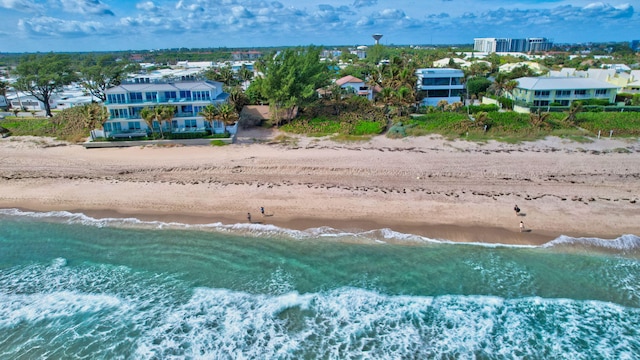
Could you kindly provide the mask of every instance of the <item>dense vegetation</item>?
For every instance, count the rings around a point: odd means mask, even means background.
[[[38,118],[34,117],[10,117],[0,120],[0,126],[10,131],[12,135],[19,136],[31,135],[36,136],[46,136],[68,141],[73,142],[80,142],[86,140],[91,130],[101,127],[102,123],[107,117],[102,106],[98,104],[90,104],[84,106],[67,109],[55,113],[53,117],[49,118],[45,117]]]
[[[459,102],[428,108],[415,106],[424,96],[415,89],[417,68],[431,67],[436,59],[460,57],[459,52],[470,51],[471,47],[416,47],[375,45],[368,48],[366,59],[360,59],[343,47],[339,58],[324,62],[319,61],[321,49],[316,47],[259,49],[265,56],[254,64],[261,76],[252,80],[253,73],[245,67],[236,73],[229,67],[213,68],[201,74],[205,78],[223,82],[229,95],[230,109],[215,108],[198,114],[210,121],[234,122],[245,104],[269,104],[272,111],[273,124],[288,132],[317,136],[340,134],[344,137],[364,137],[382,133],[392,124],[388,134],[395,137],[438,133],[446,136],[485,139],[492,138],[508,141],[553,135],[566,136],[594,136],[600,131],[607,136],[611,129],[616,136],[640,136],[638,113],[605,113],[610,109],[620,109],[586,101],[577,107],[554,106],[534,110],[532,114],[501,112],[493,104],[466,108]],[[134,52],[63,54],[0,54],[0,63],[15,67],[12,71],[19,76],[16,86],[43,100],[70,82],[79,82],[93,95],[104,100],[104,90],[121,82],[128,73],[141,69],[130,61]],[[50,136],[76,141],[88,136],[89,130],[100,127],[106,115],[96,110],[100,106],[92,105],[94,110],[76,108],[56,113],[52,118],[7,118],[0,123],[14,134]],[[478,99],[483,96],[495,97],[504,109],[512,109],[513,101],[506,98],[516,85],[515,78],[535,75],[529,67],[519,67],[508,73],[498,72],[499,65],[524,60],[515,56],[491,54],[484,59],[488,63],[476,62],[464,70],[469,99]],[[548,68],[572,67],[580,69],[599,66],[604,62],[638,63],[640,57],[620,44],[591,44],[592,54],[613,54],[613,59],[596,59],[592,57],[569,58],[569,52],[538,60]],[[150,52],[136,52],[136,61],[154,62],[165,67],[178,61],[216,61],[232,59],[232,51],[244,49],[188,49],[184,48]],[[331,79],[352,75],[364,80],[368,87],[377,89],[376,97],[372,103],[331,83]],[[619,94],[618,102],[624,102],[630,112],[634,110],[628,106],[640,105],[640,95]],[[144,120],[149,124],[161,118],[150,113]],[[243,91],[241,85],[251,81],[248,91]],[[8,84],[0,82],[0,93]],[[338,67],[337,60],[347,65]],[[451,60],[450,67],[459,67]],[[323,95],[318,97],[318,88]]]

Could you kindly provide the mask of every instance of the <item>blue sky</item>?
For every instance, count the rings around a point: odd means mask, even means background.
[[[265,0],[0,0],[0,52],[144,50],[180,47],[206,48],[211,47],[249,47],[307,45],[369,45],[373,43],[372,33],[384,34],[381,43],[403,45],[463,43],[471,44],[474,37],[548,37],[557,43],[578,42],[626,41],[640,38],[640,16],[636,11],[640,6],[640,0],[624,0],[612,3],[575,0],[352,0],[345,1]]]

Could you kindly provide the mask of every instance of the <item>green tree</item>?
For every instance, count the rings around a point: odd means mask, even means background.
[[[96,58],[90,56],[85,60],[80,69],[82,81],[82,85],[94,96],[105,102],[106,98],[105,90],[114,86],[119,85],[126,76],[127,72],[133,69],[127,62],[118,60],[114,55],[103,55]]]
[[[218,106],[218,116],[224,125],[224,132],[227,133],[227,126],[235,123],[239,118],[238,114],[233,106],[229,103],[223,103]]]
[[[292,119],[295,108],[305,106],[318,99],[316,90],[329,84],[329,70],[325,63],[320,62],[320,49],[316,47],[307,48],[289,48],[267,58],[261,68],[262,76],[254,80],[251,86],[255,86],[263,97],[267,99],[274,113],[274,118],[279,126],[282,120],[280,111],[285,110],[284,118],[288,120]]]
[[[481,94],[485,93],[491,85],[491,81],[485,78],[481,77],[475,77],[468,80],[467,79],[466,86],[468,94],[476,95],[476,98],[479,98]]]
[[[228,86],[234,86],[237,82],[236,77],[231,67],[232,66],[224,66],[219,68],[212,68],[205,71],[204,74],[205,78],[209,80],[218,81]]]
[[[243,92],[240,86],[234,86],[236,87],[227,88],[226,91],[229,94],[228,101],[235,109],[236,113],[240,113],[245,105],[249,105],[250,101],[249,97]]]
[[[146,107],[141,110],[140,115],[143,120],[144,120],[151,131],[154,135],[154,122],[155,120],[158,124],[162,139],[164,138],[163,125],[162,127],[163,122],[171,120],[175,114],[176,108],[175,106],[165,105],[159,105],[161,106],[150,107]],[[171,124],[170,127],[171,130]]]
[[[8,83],[4,81],[0,81],[0,95],[5,96],[6,96],[6,92],[8,88]]]
[[[236,74],[237,77],[243,84],[248,82],[252,80],[253,76],[253,71],[249,70],[246,65],[243,64]]]
[[[570,125],[575,126],[577,122],[577,114],[582,111],[583,107],[582,102],[578,101],[573,101],[569,109],[566,113],[566,115],[563,121]]]
[[[157,121],[157,115],[156,111],[157,107],[152,108],[150,107],[145,107],[140,111],[140,115],[147,125],[148,129],[151,131],[152,137],[155,137],[155,129],[152,122]]]
[[[536,128],[539,128],[550,127],[550,125],[547,121],[551,113],[547,112],[542,113],[540,109],[538,111],[529,114],[530,120],[531,125]]]
[[[107,108],[97,103],[91,103],[89,104],[83,105],[82,110],[84,116],[83,121],[83,128],[88,129],[94,129],[102,125],[109,117],[109,113]]]
[[[213,105],[214,104],[209,104],[200,111],[199,114],[201,116],[207,121],[209,122],[212,130],[213,132],[214,125],[214,121],[218,119],[219,114],[219,110],[218,107]]]
[[[18,77],[15,85],[16,89],[27,92],[43,103],[45,107],[46,115],[52,117],[50,101],[53,94],[62,90],[63,87],[70,84],[78,78],[72,68],[70,58],[68,55],[50,53],[45,55],[28,55],[22,58],[16,69],[16,73]]]

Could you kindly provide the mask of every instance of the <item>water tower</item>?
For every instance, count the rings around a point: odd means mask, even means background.
[[[372,36],[375,40],[375,45],[379,45],[379,41],[381,37],[382,38],[383,35],[381,34],[373,34]]]

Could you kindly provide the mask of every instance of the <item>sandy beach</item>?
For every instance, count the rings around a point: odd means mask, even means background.
[[[277,130],[241,130],[236,144],[220,147],[146,147],[91,149],[41,138],[22,137],[0,139],[0,207],[40,211],[63,210],[85,213],[95,217],[127,217],[189,223],[247,223],[247,212],[252,213],[252,221],[294,229],[304,229],[325,226],[347,231],[388,228],[396,231],[455,241],[542,244],[560,236],[615,238],[623,234],[640,234],[640,141],[602,139],[587,144],[552,138],[537,142],[514,145],[494,142],[479,144],[462,141],[448,141],[436,136],[400,139],[390,139],[380,136],[366,142],[340,143],[325,139],[299,137],[285,144],[276,140]],[[512,209],[516,203],[522,210],[518,217]],[[519,232],[520,220],[526,225],[527,232]],[[266,216],[260,215],[260,207],[264,207]]]

